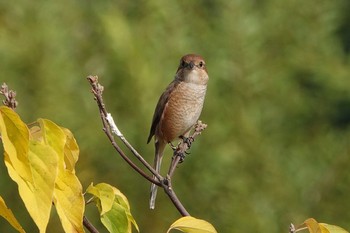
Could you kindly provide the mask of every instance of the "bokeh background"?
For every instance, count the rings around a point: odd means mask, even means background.
[[[141,1],[67,1],[10,1],[0,0],[0,81],[5,82],[17,92],[19,104],[17,111],[25,122],[32,122],[41,117],[50,119],[73,132],[80,146],[81,152],[77,168],[77,174],[85,189],[90,183],[106,182],[118,187],[129,199],[133,213],[142,232],[162,233],[180,216],[165,195],[159,191],[156,210],[148,210],[149,184],[127,166],[111,147],[103,133],[96,105],[92,97],[86,75],[98,75],[105,88],[104,96],[108,111],[112,112],[121,130],[131,143],[151,162],[154,151],[153,145],[146,142],[154,109],[160,95],[173,78],[181,55],[189,53],[200,53],[206,60],[210,78],[206,101],[201,118],[209,126],[191,148],[191,154],[177,170],[173,182],[178,195],[191,214],[211,222],[219,232],[287,232],[290,222],[298,224],[311,216],[319,221],[338,225],[350,230],[350,63],[350,1],[317,0],[301,1],[290,0],[228,1],[224,0],[166,1],[159,0]],[[17,186],[10,179],[2,161],[0,165],[0,193],[28,233],[37,231],[17,193]],[[63,232],[57,214],[53,211],[47,232]],[[92,205],[87,207],[87,216],[102,232],[106,232],[98,221],[97,211]],[[0,232],[15,232],[6,221],[0,218]],[[171,152],[169,148],[165,159],[163,173],[167,169]]]

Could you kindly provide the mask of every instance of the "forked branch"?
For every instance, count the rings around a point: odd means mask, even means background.
[[[195,129],[193,133],[190,137],[183,140],[174,150],[174,154],[173,158],[167,177],[165,178],[158,173],[156,171],[137,151],[126,139],[122,133],[120,132],[111,115],[107,112],[102,96],[103,91],[104,87],[99,84],[97,76],[88,76],[87,78],[92,88],[92,92],[97,103],[99,110],[103,126],[103,130],[114,148],[125,161],[136,171],[142,176],[149,181],[161,187],[162,187],[182,216],[188,216],[190,215],[177,197],[172,187],[171,178],[178,164],[185,158],[186,152],[190,147],[195,137],[199,135],[207,126],[199,121],[196,125]],[[150,175],[146,174],[143,169],[136,165],[124,152],[118,145],[115,140],[113,134],[119,137],[119,138],[148,171],[156,177],[156,180]]]

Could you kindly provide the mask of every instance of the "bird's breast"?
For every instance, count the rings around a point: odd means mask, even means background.
[[[173,140],[187,132],[198,120],[202,110],[205,96],[206,92],[206,85],[202,85],[182,82],[176,86],[170,95],[162,116],[159,129],[165,141],[169,142]]]

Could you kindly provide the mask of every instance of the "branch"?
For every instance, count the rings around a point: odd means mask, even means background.
[[[147,174],[134,163],[130,160],[118,145],[113,137],[112,132],[116,134],[119,138],[123,139],[123,142],[130,148],[131,146],[126,140],[119,130],[116,126],[113,119],[109,113],[107,112],[102,98],[103,88],[98,82],[98,76],[88,76],[87,78],[90,83],[92,87],[92,93],[94,94],[96,102],[97,102],[103,126],[103,130],[114,148],[127,163],[136,171],[146,179],[155,184],[159,186],[160,182],[157,181]],[[132,149],[133,154],[140,160],[141,164],[144,164],[155,176],[157,173],[152,166],[148,164],[146,160],[144,160],[142,156],[133,148]],[[165,179],[158,174],[156,177],[160,180]]]
[[[16,92],[12,90],[9,90],[9,89],[6,83],[3,83],[1,86],[0,90],[0,94],[4,96],[5,98],[6,99],[2,101],[4,105],[14,110],[18,105],[18,103],[15,98],[16,96]],[[99,233],[99,232],[85,216],[83,216],[83,225],[92,233]],[[0,138],[1,140],[1,135]]]
[[[3,100],[3,104],[8,107],[14,110],[18,105],[18,103],[15,98],[16,96],[16,92],[12,90],[9,90],[9,89],[6,83],[3,83],[1,86],[0,90],[0,94],[4,96],[5,98],[5,100]]]
[[[83,216],[83,224],[86,228],[87,229],[92,233],[99,233],[99,232],[92,224],[87,218],[86,216]]]
[[[15,109],[18,105],[18,103],[15,98],[16,96],[16,92],[12,90],[9,90],[9,89],[6,83],[3,83],[1,86],[0,90],[0,94],[4,96],[5,98],[6,99],[2,101],[4,105],[10,108],[15,111]],[[2,136],[0,134],[0,140],[2,140]]]
[[[190,149],[191,145],[194,141],[197,136],[201,134],[201,132],[208,126],[199,120],[194,127],[194,131],[192,135],[187,138],[181,138],[183,139],[180,143],[174,150],[174,154],[172,158],[172,161],[169,168],[167,179],[171,178],[178,164],[183,162],[187,154],[187,150]]]
[[[136,171],[146,179],[151,182],[157,185],[162,187],[182,216],[188,216],[190,215],[180,201],[173,190],[171,182],[171,178],[178,163],[183,161],[186,150],[190,148],[191,143],[193,142],[195,137],[199,135],[207,126],[199,121],[196,125],[195,130],[192,136],[191,136],[184,142],[179,144],[175,150],[173,159],[172,164],[166,179],[165,179],[158,173],[153,168],[132,146],[126,139],[120,131],[114,121],[111,115],[107,111],[104,104],[102,96],[103,88],[98,82],[98,76],[88,76],[87,78],[92,88],[92,92],[97,103],[99,109],[100,115],[103,125],[103,130],[108,138],[115,149],[126,162]],[[113,133],[120,138],[120,139],[132,153],[157,179],[154,179],[146,174],[146,173],[131,161],[121,149],[115,141],[115,140],[112,134]]]

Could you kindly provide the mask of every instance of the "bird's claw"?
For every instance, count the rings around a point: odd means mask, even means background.
[[[185,162],[184,161],[185,158],[187,154],[186,152],[184,153],[178,154],[178,155],[180,158],[179,163]]]
[[[190,149],[191,146],[194,141],[194,138],[190,136],[191,137],[180,136],[180,137],[183,141],[185,143],[188,145],[188,149]]]
[[[178,146],[175,146],[171,143],[173,142],[168,143],[170,144],[170,146],[174,152],[176,151],[177,147]]]

